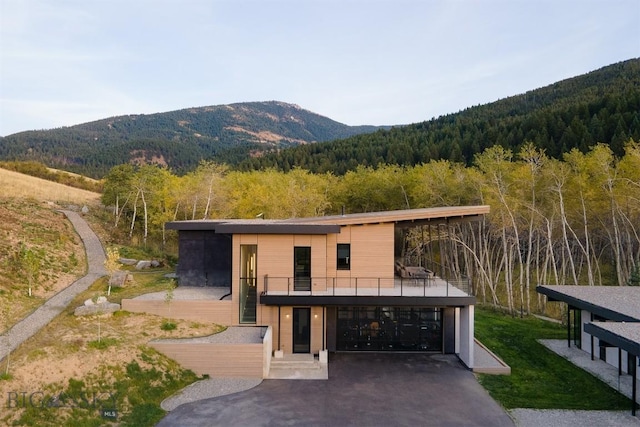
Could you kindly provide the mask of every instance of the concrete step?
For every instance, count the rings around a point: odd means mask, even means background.
[[[274,362],[272,359],[271,369],[286,370],[317,370],[322,368],[319,362]]]
[[[281,358],[272,357],[270,370],[268,379],[304,379],[315,380],[317,379],[324,380],[328,379],[328,368],[326,364],[322,364],[311,354],[288,354]]]

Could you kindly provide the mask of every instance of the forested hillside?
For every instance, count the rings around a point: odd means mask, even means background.
[[[353,137],[344,140],[287,149],[264,157],[248,159],[239,166],[241,170],[270,167],[286,171],[297,166],[319,173],[330,171],[339,175],[354,169],[359,165],[374,166],[382,164],[415,165],[432,160],[445,159],[470,165],[475,155],[494,145],[517,151],[527,142],[531,142],[551,157],[558,158],[575,147],[583,153],[596,143],[607,143],[618,157],[623,154],[623,144],[630,138],[640,142],[640,58],[611,65],[587,74],[485,105],[472,107],[460,112],[420,123]]]
[[[473,167],[441,159],[411,167],[387,165],[376,168],[361,166],[341,176],[313,173],[297,168],[286,173],[274,170],[232,171],[223,165],[203,163],[193,172],[180,177],[156,166],[133,167],[128,165],[117,166],[106,176],[103,200],[113,213],[113,226],[136,241],[175,249],[175,234],[164,234],[166,221],[213,218],[254,218],[261,212],[266,219],[319,216],[329,214],[378,211],[411,208],[487,204],[492,209],[484,222],[441,229],[441,235],[435,237],[416,228],[407,238],[413,254],[420,255],[426,235],[455,246],[461,258],[445,264],[461,266],[454,273],[473,277],[479,299],[532,311],[539,302],[534,290],[536,284],[640,285],[640,144],[628,140],[623,156],[618,159],[607,145],[600,144],[583,154],[575,148],[560,160],[551,158],[530,144],[515,153],[500,146],[494,146],[477,155]]]
[[[0,139],[0,160],[38,161],[52,167],[78,172],[91,177],[101,177],[113,166],[126,163],[155,163],[165,165],[178,172],[193,171],[201,159],[214,159],[219,162],[236,163],[266,150],[321,141],[327,141],[377,130],[376,126],[348,126],[303,109],[295,105],[273,101],[234,104],[185,109],[171,112],[145,115],[120,116],[74,126],[48,130],[22,132]]]

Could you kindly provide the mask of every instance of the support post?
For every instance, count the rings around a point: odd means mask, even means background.
[[[323,306],[322,309],[322,350],[325,350],[326,348],[326,336],[325,319],[326,307]]]
[[[567,304],[567,342],[569,349],[571,346],[571,306]]]
[[[636,409],[637,403],[636,405],[637,397],[637,356],[633,355],[633,372],[632,393],[632,415],[636,417]]]
[[[622,349],[620,348],[618,348],[618,376],[621,376],[622,374]]]

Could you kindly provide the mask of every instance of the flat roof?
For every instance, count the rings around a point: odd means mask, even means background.
[[[217,233],[241,234],[322,234],[339,233],[339,227],[346,225],[357,225],[387,223],[394,223],[409,226],[437,223],[477,220],[490,211],[490,207],[486,205],[473,206],[441,207],[350,214],[303,218],[279,219],[275,220],[249,219],[192,220],[167,222],[165,225],[166,229],[181,230],[211,230]]]
[[[278,220],[244,219],[229,219],[225,220],[198,220],[178,221],[168,222],[164,224],[166,229],[189,231],[202,231],[207,230],[222,234],[325,234],[340,233],[340,226],[334,224],[308,223],[289,223]]]
[[[577,286],[573,285],[553,286],[544,285],[536,288],[537,292],[545,295],[552,301],[561,301],[579,309],[583,309],[608,320],[635,322],[640,322],[640,287],[624,286]]]
[[[640,356],[640,323],[610,322],[592,322],[583,326],[586,332],[616,347],[624,350],[636,356]]]

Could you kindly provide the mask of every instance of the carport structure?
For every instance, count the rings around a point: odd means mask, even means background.
[[[626,373],[632,377],[632,414],[636,416],[637,400],[637,369],[640,356],[640,287],[618,286],[565,286],[537,286],[537,292],[547,296],[549,301],[559,301],[567,304],[567,344],[570,348],[572,344],[589,354],[592,360],[599,359],[617,368],[619,377]]]
[[[619,349],[619,356],[623,351],[627,352],[629,359],[629,374],[632,375],[632,415],[636,416],[637,402],[637,373],[638,359],[640,356],[640,323],[610,322],[594,322],[584,325],[584,331],[594,337],[598,338],[601,342]],[[618,373],[621,374],[620,368]]]

